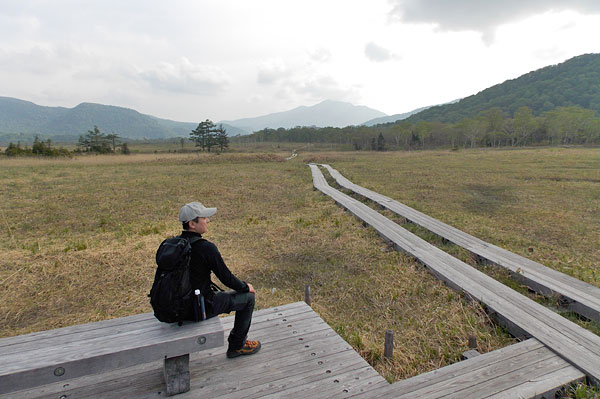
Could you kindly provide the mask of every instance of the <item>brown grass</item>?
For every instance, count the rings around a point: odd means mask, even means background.
[[[373,232],[314,189],[306,160],[331,163],[349,178],[495,243],[511,242],[510,248],[545,248],[543,237],[516,234],[527,229],[551,230],[555,240],[566,234],[582,239],[581,231],[563,224],[544,210],[548,203],[563,216],[580,215],[581,230],[597,232],[591,213],[599,205],[588,166],[598,153],[542,150],[539,154],[540,163],[527,162],[532,155],[518,151],[480,151],[377,154],[359,153],[330,153],[304,154],[287,163],[280,160],[289,153],[259,154],[150,154],[127,157],[101,156],[64,160],[4,160],[0,163],[1,205],[0,315],[0,335],[5,336],[150,311],[147,296],[154,273],[154,251],[164,237],[178,233],[177,213],[181,205],[194,199],[219,208],[207,237],[216,243],[231,269],[258,289],[257,304],[261,308],[302,300],[304,284],[312,284],[313,308],[389,380],[405,378],[456,361],[467,346],[467,336],[477,335],[481,351],[488,351],[513,342],[508,335],[491,324],[477,304],[466,301],[435,279],[409,257],[393,251]],[[536,180],[522,178],[533,175],[575,177],[575,181],[542,180],[569,188],[557,196]],[[383,338],[386,328],[396,332],[396,348],[394,361],[382,360]],[[597,255],[597,247],[576,244],[572,251],[589,266]],[[567,163],[580,173],[570,176],[553,167]],[[553,204],[565,195],[572,208]],[[587,236],[588,244],[597,244],[597,238]],[[518,162],[524,162],[525,170],[518,173]],[[508,188],[488,191],[487,185]],[[559,257],[568,252],[553,248]]]
[[[592,284],[600,286],[600,217],[600,149],[541,148],[517,150],[480,150],[456,152],[444,151],[412,152],[382,154],[374,168],[371,157],[357,156],[351,162],[340,161],[332,165],[354,182],[379,192],[482,239]]]

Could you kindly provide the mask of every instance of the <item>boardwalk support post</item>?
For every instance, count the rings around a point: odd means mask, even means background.
[[[468,345],[469,349],[477,349],[477,337],[475,336],[469,336],[468,339]]]
[[[385,334],[384,356],[384,358],[391,359],[393,358],[393,331],[391,330],[387,330]]]
[[[469,350],[465,352],[463,352],[461,356],[461,360],[466,360],[480,355],[480,354],[477,350],[477,337],[475,336],[469,336],[468,339],[468,344]]]
[[[190,389],[189,353],[185,355],[164,359],[164,367],[163,367],[166,386],[167,396],[171,396],[191,390]]]
[[[305,303],[310,306],[311,305],[310,290],[310,285],[306,284],[308,285],[305,285]]]

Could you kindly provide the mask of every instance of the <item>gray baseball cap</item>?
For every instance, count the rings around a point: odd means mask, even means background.
[[[188,222],[198,217],[209,217],[213,216],[216,212],[218,208],[209,208],[205,207],[202,203],[198,202],[192,202],[187,204],[182,207],[179,213],[179,221],[183,223]]]

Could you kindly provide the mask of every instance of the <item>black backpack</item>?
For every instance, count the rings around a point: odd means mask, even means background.
[[[194,295],[190,280],[189,264],[191,256],[191,244],[203,239],[199,237],[191,237],[187,239],[180,236],[176,236],[164,240],[160,245],[156,254],[157,269],[153,285],[149,295],[154,314],[159,321],[170,323],[176,322],[180,323],[184,320],[191,320],[192,312],[192,302]]]

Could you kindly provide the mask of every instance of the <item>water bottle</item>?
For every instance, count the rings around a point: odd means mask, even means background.
[[[198,322],[199,320],[200,322],[200,317],[199,300],[200,290],[197,289],[194,291],[195,297],[193,301],[193,305],[194,321]]]
[[[196,289],[195,291],[196,301],[194,308],[198,310],[199,308],[199,313],[196,318],[197,322],[199,320],[206,320],[206,314],[205,307],[204,298],[201,294],[200,290]]]
[[[200,299],[200,310],[201,320],[206,320],[206,314],[204,298],[201,294]]]

